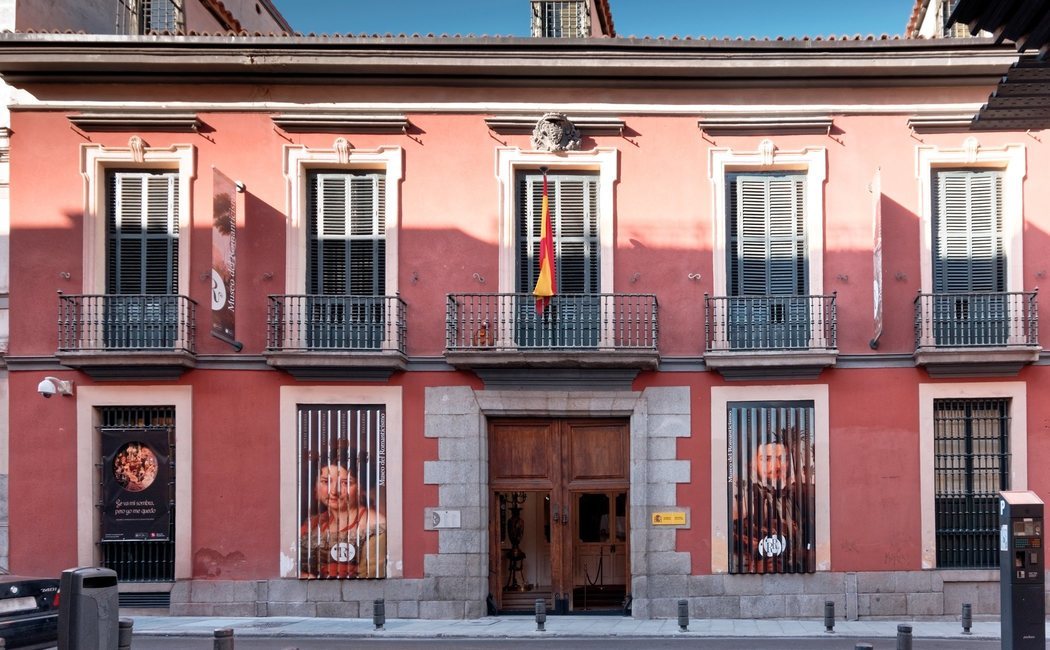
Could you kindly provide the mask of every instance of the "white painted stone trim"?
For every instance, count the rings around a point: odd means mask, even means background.
[[[522,170],[535,170],[542,166],[550,167],[550,173],[574,170],[598,171],[599,175],[599,206],[598,210],[601,272],[599,293],[609,293],[613,292],[614,216],[614,196],[613,187],[618,178],[618,150],[610,148],[597,148],[586,151],[572,151],[556,153],[515,148],[496,148],[496,176],[499,186],[499,293],[512,293],[516,292],[516,242],[515,173]]]
[[[935,472],[934,443],[934,401],[938,399],[971,399],[1010,398],[1010,490],[1028,490],[1027,419],[1027,391],[1025,382],[973,382],[969,383],[919,383],[919,449],[922,569],[936,569],[935,496],[934,476]]]
[[[178,294],[189,296],[191,260],[190,252],[192,236],[192,188],[196,173],[196,148],[190,144],[174,144],[166,148],[144,147],[140,149],[129,140],[129,147],[107,147],[96,144],[80,144],[80,171],[83,178],[83,279],[82,294],[105,294],[106,263],[105,253],[106,245],[105,218],[106,210],[106,190],[105,173],[109,169],[177,170],[179,175],[179,262]]]
[[[932,224],[933,213],[932,198],[932,172],[936,170],[959,168],[969,169],[982,168],[1003,171],[1003,190],[1004,246],[1007,256],[1007,291],[1023,291],[1023,182],[1026,175],[1026,152],[1024,144],[1015,144],[992,148],[981,147],[977,138],[967,137],[960,147],[954,148],[921,145],[916,147],[916,174],[918,182],[918,212],[920,216],[920,235],[921,293],[933,293]]]
[[[830,508],[830,448],[829,396],[828,385],[786,385],[774,386],[711,387],[711,567],[714,574],[728,573],[729,543],[727,492],[728,471],[727,464],[727,406],[729,402],[746,401],[812,401],[814,405],[815,430],[814,446],[816,470],[816,520],[815,524],[816,544],[816,571],[831,571]]]
[[[298,404],[336,404],[385,405],[387,422],[386,441],[387,474],[388,478],[386,504],[388,565],[387,578],[403,578],[403,554],[405,523],[403,512],[403,396],[401,386],[292,386],[281,386],[279,399],[280,447],[280,543],[279,576],[286,578],[297,578],[297,550],[301,522],[298,518],[298,451],[297,424]]]
[[[100,562],[98,543],[100,524],[99,513],[96,505],[101,499],[96,463],[101,454],[101,441],[95,430],[100,423],[97,408],[105,406],[175,406],[175,461],[177,469],[175,479],[175,579],[188,579],[193,577],[192,569],[193,457],[193,431],[192,386],[78,386],[76,391],[77,409],[77,461],[76,466],[77,506],[76,510],[77,560],[79,566],[98,566]]]
[[[398,244],[400,204],[400,182],[403,177],[403,149],[397,146],[384,146],[369,150],[355,150],[344,138],[337,138],[330,149],[311,148],[301,145],[284,145],[283,150],[283,173],[287,183],[286,202],[286,294],[301,295],[306,293],[306,249],[308,238],[305,230],[307,221],[307,174],[314,170],[375,170],[384,172],[386,250],[385,295],[393,296],[398,294]]]
[[[807,147],[800,150],[786,151],[779,150],[772,140],[762,140],[755,151],[743,151],[728,149],[709,149],[709,177],[712,184],[713,248],[713,291],[715,296],[727,296],[727,230],[726,175],[732,172],[801,171],[806,173],[805,226],[809,295],[823,295],[824,202],[823,187],[827,169],[827,150],[822,147]]]

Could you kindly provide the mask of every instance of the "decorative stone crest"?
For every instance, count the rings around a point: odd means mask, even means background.
[[[569,120],[565,114],[552,112],[544,115],[537,123],[534,129],[531,140],[532,147],[536,150],[554,152],[579,150],[581,146],[581,136],[575,125]]]

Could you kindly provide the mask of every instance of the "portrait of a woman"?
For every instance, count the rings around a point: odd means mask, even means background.
[[[312,494],[316,512],[302,524],[300,532],[300,577],[325,579],[370,578],[382,578],[386,576],[387,528],[385,516],[372,507],[360,487],[357,468],[353,464],[336,461],[321,465],[317,472]]]

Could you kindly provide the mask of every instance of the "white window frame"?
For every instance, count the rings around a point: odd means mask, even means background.
[[[956,169],[985,169],[1001,171],[1003,175],[1003,245],[1007,255],[1006,291],[1023,291],[1023,183],[1026,173],[1026,154],[1024,145],[1016,144],[993,148],[981,147],[976,138],[970,137],[959,148],[916,146],[916,174],[918,182],[918,200],[921,232],[920,263],[921,293],[928,294],[933,293],[933,198],[932,175],[934,171]]]
[[[711,570],[713,574],[729,574],[728,474],[727,460],[728,438],[728,404],[732,402],[757,402],[812,401],[814,406],[814,462],[816,474],[815,503],[816,571],[829,571],[831,567],[830,506],[830,448],[829,391],[827,385],[786,385],[782,386],[711,387]]]
[[[100,424],[99,408],[110,406],[175,406],[175,504],[175,579],[189,579],[193,577],[192,557],[193,485],[193,437],[192,386],[77,386],[77,463],[76,468],[77,530],[77,561],[80,566],[99,566],[101,559],[98,543],[100,520],[100,511],[96,506],[101,499],[96,463],[101,456],[101,441],[96,429]]]
[[[113,169],[151,171],[177,171],[179,178],[179,264],[178,295],[190,296],[190,252],[192,213],[192,187],[196,174],[196,149],[191,144],[175,144],[165,148],[148,147],[138,136],[132,136],[128,147],[108,147],[96,144],[82,144],[80,151],[80,170],[83,178],[84,236],[82,293],[89,295],[104,295],[106,291],[106,212],[107,172]]]
[[[806,147],[800,150],[780,151],[771,140],[762,140],[755,152],[713,148],[709,150],[709,179],[712,184],[713,246],[713,296],[727,296],[728,226],[727,203],[728,175],[735,172],[750,173],[786,171],[802,172],[806,175],[805,194],[805,234],[807,242],[807,281],[809,295],[823,295],[824,200],[823,195],[823,184],[826,178],[827,150],[821,147]]]
[[[384,295],[395,296],[398,292],[398,216],[400,212],[400,185],[403,175],[403,150],[397,146],[383,146],[370,150],[352,150],[344,139],[338,138],[331,149],[311,148],[300,145],[284,145],[283,172],[287,183],[286,228],[286,281],[285,294],[302,295],[306,293],[306,264],[308,240],[307,187],[309,173],[315,171],[377,171],[383,173],[385,181],[380,191],[385,192],[385,210],[384,219],[386,255]]]
[[[923,569],[936,569],[935,472],[935,444],[934,401],[942,399],[1010,399],[1010,420],[1009,441],[1010,466],[1009,471],[1011,490],[1028,490],[1027,451],[1027,386],[1025,382],[974,382],[970,383],[957,383],[919,384],[919,437],[921,540],[921,560]]]
[[[281,578],[298,578],[298,547],[300,526],[298,506],[300,496],[298,490],[300,460],[298,456],[298,408],[300,404],[315,405],[381,405],[385,407],[386,419],[386,470],[387,476],[386,507],[388,564],[386,578],[399,578],[404,576],[403,557],[405,524],[403,510],[403,449],[402,388],[393,386],[364,386],[354,387],[332,386],[315,387],[307,386],[281,386],[279,399],[280,409],[280,550],[279,567]]]

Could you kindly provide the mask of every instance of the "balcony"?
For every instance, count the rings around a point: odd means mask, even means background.
[[[298,379],[357,379],[382,380],[406,366],[405,343],[405,302],[398,296],[297,295],[270,295],[269,299],[267,348],[264,354],[270,365],[290,373]]]
[[[196,302],[183,295],[123,294],[119,295],[59,295],[58,344],[57,358],[64,365],[81,370],[97,379],[174,379],[196,364]]]
[[[1023,366],[1038,360],[1041,349],[1039,344],[1037,292],[950,293],[920,294],[915,298],[915,363],[934,377],[971,376],[1015,376]]]
[[[556,377],[583,379],[582,371],[628,371],[621,376],[633,378],[637,371],[655,369],[659,362],[656,296],[649,294],[561,294],[554,296],[542,315],[537,313],[535,297],[530,293],[516,294],[449,294],[447,301],[446,361],[457,367],[479,371],[548,368],[548,373],[512,376],[508,379],[518,385],[532,380],[549,381]]]
[[[712,297],[705,294],[705,365],[718,371],[727,379],[815,378],[824,368],[834,365],[837,359],[836,296],[813,295],[797,296],[780,295]]]

